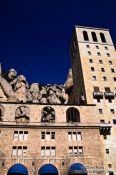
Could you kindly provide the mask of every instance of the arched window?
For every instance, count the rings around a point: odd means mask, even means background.
[[[4,111],[4,107],[2,106],[0,106],[0,121],[4,120],[3,119]]]
[[[106,43],[106,41],[105,37],[103,33],[100,33],[101,41],[104,43]]]
[[[25,106],[21,106],[17,108],[15,114],[15,118],[16,122],[23,123],[29,122],[29,118],[30,114],[29,108]]]
[[[97,37],[95,32],[91,32],[92,36],[94,42],[98,42]]]
[[[53,108],[49,106],[47,106],[48,107],[44,107],[42,110],[41,115],[41,122],[55,122],[55,112]]]
[[[68,108],[66,112],[66,118],[67,122],[80,122],[80,116],[79,112],[76,108],[72,107],[70,108]]]
[[[89,41],[88,34],[86,31],[83,31],[83,36],[85,41]]]

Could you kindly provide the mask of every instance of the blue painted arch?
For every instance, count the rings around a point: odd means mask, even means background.
[[[68,173],[68,175],[87,175],[87,171],[85,166],[80,163],[76,163],[72,164],[69,168]]]
[[[44,164],[39,170],[38,175],[58,175],[58,171],[56,167],[54,165],[50,164]]]
[[[24,165],[20,164],[16,164],[12,165],[9,169],[7,173],[7,175],[28,175],[28,171],[26,167]]]

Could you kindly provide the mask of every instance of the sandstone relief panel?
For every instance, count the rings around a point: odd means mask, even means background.
[[[41,122],[55,122],[55,112],[53,108],[49,106],[48,106],[44,108],[43,109],[41,115],[42,113],[41,117],[42,115]]]
[[[25,123],[29,122],[29,116],[30,116],[28,107],[24,106],[21,106],[17,108],[15,114],[15,121],[18,123]]]
[[[55,85],[57,84],[51,85],[52,84],[47,85],[43,85],[39,83],[33,83],[30,85],[29,85],[25,76],[23,75],[17,75],[17,71],[16,70],[12,68],[7,72],[4,72],[3,74],[1,67],[0,70],[0,101],[3,102],[27,102],[45,104],[67,104],[69,97],[70,94],[73,86],[72,71],[70,68],[67,79],[64,85]]]

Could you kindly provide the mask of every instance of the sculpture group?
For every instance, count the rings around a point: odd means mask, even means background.
[[[2,69],[0,67],[0,101],[19,102],[28,102],[46,104],[66,104],[68,101],[69,96],[69,92],[73,85],[72,75],[72,71],[70,68],[67,80],[64,85],[44,85],[37,83],[32,83],[30,86],[28,83],[25,76],[23,75],[21,75],[17,76],[17,74],[16,70],[11,68],[8,72],[9,73],[2,73]]]

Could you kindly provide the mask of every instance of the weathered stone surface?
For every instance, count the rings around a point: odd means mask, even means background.
[[[10,83],[13,89],[14,89],[15,86],[17,81],[17,73],[15,69],[11,68],[8,73],[8,80]]]
[[[16,122],[28,122],[29,120],[29,111],[28,107],[24,106],[19,106],[21,107],[17,108],[15,115],[15,118]]]
[[[31,83],[30,90],[30,91],[32,95],[32,101],[35,103],[39,102],[39,100],[40,100],[42,96],[40,95],[40,91],[38,83],[33,83],[32,85]]]
[[[73,80],[72,73],[72,69],[69,69],[69,70],[66,82],[65,81],[64,86],[67,91],[71,88],[73,87]]]
[[[12,88],[12,87],[8,81],[7,83],[7,79],[6,81],[3,77],[0,76],[0,85],[4,95],[6,96],[6,101],[14,101],[15,103],[16,99],[16,96]],[[0,95],[1,95],[1,94],[0,93]],[[3,98],[4,98],[4,97],[3,96]]]
[[[16,96],[18,100],[19,101],[26,102],[27,100],[27,90],[28,86],[26,80],[26,79],[23,75],[19,75],[17,78],[16,87],[15,85]]]
[[[44,108],[43,107],[42,113],[42,117],[41,121],[44,122],[55,122],[55,112],[53,108],[48,106]]]
[[[21,75],[17,76],[17,73],[15,69],[12,68],[8,71],[9,72],[2,75],[2,69],[0,66],[0,101],[21,102],[44,103],[42,104],[63,104],[68,102],[68,96],[69,92],[68,91],[73,84],[72,81],[72,70],[70,69],[68,74],[68,78],[64,85],[55,85],[57,84],[51,85],[40,85],[37,83],[33,83],[29,86],[25,76],[23,75]]]

